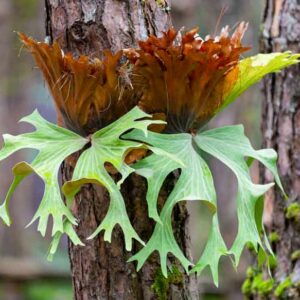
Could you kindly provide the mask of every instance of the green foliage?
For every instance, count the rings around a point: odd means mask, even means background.
[[[255,276],[255,272],[256,272],[254,268],[255,267],[248,267],[246,272],[247,278],[253,278]]]
[[[294,203],[290,204],[287,208],[286,213],[286,218],[289,219],[297,221],[300,221],[300,204],[298,203]]]
[[[69,281],[65,282],[64,281],[60,282],[50,281],[47,282],[38,280],[33,283],[35,284],[26,283],[24,289],[23,294],[25,300],[42,300],[40,299],[47,300],[71,300],[73,296],[71,285]]]
[[[10,200],[15,189],[23,179],[33,172],[42,178],[45,184],[44,195],[39,207],[29,225],[39,219],[38,229],[44,237],[50,215],[53,219],[53,227],[52,232],[53,238],[49,254],[50,260],[56,251],[61,235],[65,232],[75,245],[84,245],[77,236],[72,225],[77,225],[77,221],[62,200],[58,179],[58,172],[63,160],[73,153],[81,149],[91,141],[91,147],[84,151],[79,160],[74,171],[73,181],[65,184],[63,191],[67,197],[67,205],[69,206],[81,185],[88,182],[102,184],[110,191],[111,201],[108,213],[93,236],[102,230],[105,230],[105,239],[110,241],[111,231],[117,223],[121,226],[124,232],[127,250],[131,250],[131,239],[134,238],[143,243],[134,230],[127,215],[124,202],[119,190],[120,184],[133,170],[124,163],[124,156],[130,149],[142,146],[139,142],[124,141],[120,139],[121,134],[133,128],[142,130],[146,136],[148,125],[162,122],[146,119],[135,121],[149,116],[136,107],[127,114],[114,123],[92,135],[91,140],[82,137],[68,130],[52,124],[43,119],[37,111],[22,120],[34,126],[36,131],[15,136],[4,135],[4,146],[0,153],[0,161],[6,158],[17,151],[26,148],[36,149],[40,151],[35,159],[29,164],[25,162],[18,163],[13,169],[14,179],[3,203],[0,207],[0,217],[8,227],[11,223],[8,208]],[[105,162],[110,163],[124,176],[118,185],[114,182],[104,167]]]
[[[248,139],[245,137],[243,127],[239,125],[235,126],[228,126],[221,128],[211,130],[198,134],[195,138],[196,142],[202,150],[215,157],[221,161],[234,172],[238,181],[237,210],[239,224],[238,233],[230,251],[235,257],[236,264],[238,264],[241,253],[245,245],[250,241],[253,245],[257,252],[258,250],[257,245],[262,249],[266,249],[264,243],[268,243],[264,233],[264,240],[262,241],[259,233],[263,233],[262,218],[262,210],[261,206],[257,204],[260,198],[273,184],[259,185],[252,183],[248,166],[244,158],[247,157],[256,159],[266,166],[273,174],[277,184],[283,190],[276,167],[277,153],[271,149],[265,149],[256,151],[252,147]],[[271,252],[270,248],[267,244],[267,249]]]
[[[18,163],[13,169],[14,180],[0,209],[0,216],[6,225],[10,226],[11,222],[8,210],[8,206],[12,195],[15,189],[23,179],[33,172],[37,174],[44,181],[45,187],[44,194],[38,209],[28,226],[38,219],[39,219],[38,229],[44,237],[48,220],[51,215],[53,218],[53,223],[52,236],[59,232],[64,232],[64,220],[69,223],[76,225],[76,220],[70,211],[65,205],[62,200],[58,180],[58,174],[60,166],[64,159],[73,153],[79,150],[89,141],[72,132],[54,125],[46,121],[36,111],[28,117],[22,119],[21,121],[31,124],[36,128],[36,131],[15,136],[4,134],[4,146],[0,153],[0,161],[1,161],[19,150],[27,148],[40,150],[38,154],[30,164],[23,162]],[[75,243],[80,244],[71,225],[66,233],[74,239]]]
[[[274,231],[272,232],[268,235],[268,238],[271,243],[275,243],[279,241],[280,239],[280,237],[278,233]]]
[[[249,268],[247,272],[247,277],[242,286],[242,291],[246,298],[246,299],[250,298],[254,295],[260,295],[264,297],[272,293],[273,294],[279,299],[285,299],[285,294],[286,290],[292,287],[297,288],[297,283],[293,284],[290,276],[289,276],[279,283],[277,283],[271,278],[265,278],[262,272],[257,269]]]
[[[265,296],[269,294],[273,290],[274,286],[274,280],[270,278],[265,279],[262,273],[252,268],[250,270],[250,267],[247,271],[247,277],[242,286],[242,291],[245,296],[247,296],[256,295],[256,294]]]
[[[156,0],[157,5],[162,8],[163,8],[166,4],[165,0]]]
[[[149,116],[136,107],[130,113],[125,115],[113,123],[92,135],[91,140],[91,147],[84,151],[80,157],[77,163],[73,174],[72,181],[66,183],[63,187],[63,191],[67,198],[71,201],[79,191],[81,186],[86,183],[93,183],[103,185],[108,190],[110,197],[110,205],[107,214],[99,226],[90,238],[95,237],[99,232],[104,231],[104,239],[110,242],[113,229],[118,223],[123,230],[125,237],[126,250],[131,250],[133,238],[143,244],[143,242],[139,237],[132,226],[128,217],[124,201],[120,191],[120,185],[134,170],[124,162],[125,156],[129,150],[143,146],[141,143],[120,139],[120,136],[125,132],[131,129],[141,129],[144,135],[147,136],[147,127],[151,124],[161,122],[151,120],[135,121],[138,119],[144,118]],[[122,175],[122,179],[116,184],[105,168],[105,163],[109,163]]]
[[[246,245],[246,247],[249,251],[249,252],[253,253],[251,252],[255,252],[255,248],[251,242],[248,242]]]
[[[180,168],[181,174],[173,190],[169,196],[160,214],[160,222],[156,223],[154,231],[146,246],[130,259],[130,261],[137,260],[139,270],[153,251],[159,252],[163,274],[167,277],[167,256],[170,252],[180,261],[186,270],[193,264],[186,259],[175,240],[171,224],[172,211],[176,203],[183,200],[201,200],[208,205],[214,215],[208,240],[200,259],[192,271],[200,274],[206,266],[210,267],[215,284],[218,284],[218,263],[222,255],[234,254],[236,266],[244,246],[249,242],[253,245],[255,250],[259,249],[263,260],[267,259],[267,255],[272,253],[262,226],[262,205],[258,205],[260,198],[273,184],[259,185],[252,183],[249,172],[249,168],[245,161],[245,157],[257,159],[270,169],[273,174],[278,185],[282,188],[276,168],[277,153],[272,149],[254,150],[249,141],[244,135],[242,126],[229,126],[202,132],[194,136],[187,134],[165,134],[149,133],[146,138],[141,131],[133,131],[123,137],[146,142],[156,148],[168,153],[172,156],[177,156],[178,161],[170,161],[167,156],[161,156],[154,153],[133,166],[137,173],[147,178],[148,184],[148,191],[147,200],[150,207],[156,207],[157,196],[164,180],[171,171]],[[216,197],[212,176],[203,156],[201,150],[219,159],[231,169],[237,177],[239,185],[237,200],[237,208],[239,224],[238,234],[229,252],[221,236],[218,223]],[[263,239],[259,236],[263,233]],[[179,160],[184,164],[180,165]]]
[[[263,278],[263,274],[261,273],[258,274],[258,275],[254,277],[251,288],[252,290],[252,292],[256,292],[259,294],[265,295],[271,292],[273,288],[273,279],[268,279],[264,280]]]
[[[292,281],[290,277],[288,277],[280,283],[277,287],[274,292],[274,295],[280,299],[282,299],[283,295],[286,290],[287,289],[293,285]]]
[[[274,255],[275,256],[270,256],[268,260],[269,266],[270,269],[274,269],[276,268],[278,264],[277,259],[278,258]]]
[[[300,257],[300,250],[298,250],[294,251],[291,255],[291,261],[293,262],[297,261]]]
[[[163,275],[161,269],[158,269],[156,272],[153,285],[151,287],[152,289],[158,297],[159,300],[166,300],[168,296],[168,293],[170,284],[174,284],[178,285],[182,284],[183,278],[183,276],[179,269],[175,266],[173,266],[171,271],[168,272],[168,274],[167,278]]]
[[[110,204],[107,214],[90,239],[103,230],[105,240],[110,241],[113,228],[119,223],[124,233],[126,249],[131,250],[133,238],[143,244],[130,222],[123,198],[120,192],[120,184],[134,171],[147,179],[148,183],[147,201],[149,210],[149,216],[156,221],[154,232],[148,242],[130,261],[138,260],[137,268],[140,269],[151,253],[158,250],[161,261],[162,274],[167,278],[167,256],[170,252],[179,260],[187,272],[193,264],[183,254],[174,237],[172,225],[172,212],[175,205],[182,200],[201,200],[207,205],[213,215],[211,228],[206,245],[199,260],[191,271],[200,274],[207,266],[211,270],[214,282],[218,285],[218,266],[220,258],[224,255],[233,254],[237,265],[244,246],[250,242],[259,254],[259,258],[262,263],[271,251],[262,226],[262,206],[261,195],[274,184],[260,185],[252,183],[245,157],[259,160],[272,172],[278,185],[282,188],[276,169],[276,152],[270,149],[265,149],[257,151],[252,148],[249,141],[244,135],[242,126],[229,126],[199,133],[195,135],[185,134],[160,134],[147,131],[148,125],[161,122],[149,120],[150,116],[135,108],[120,119],[92,135],[89,139],[83,138],[67,130],[46,122],[37,112],[24,119],[36,127],[36,131],[14,137],[8,135],[4,136],[5,144],[0,153],[1,160],[18,150],[25,148],[39,149],[39,153],[31,164],[23,162],[16,165],[13,170],[15,178],[5,200],[0,209],[0,216],[6,224],[11,224],[7,208],[12,194],[19,182],[32,172],[36,172],[45,182],[45,193],[39,208],[30,224],[39,218],[39,229],[44,236],[48,219],[51,214],[54,220],[52,233],[54,237],[50,247],[49,258],[55,253],[62,234],[66,233],[75,244],[83,245],[77,236],[73,227],[77,222],[68,208],[83,184],[87,183],[102,184],[110,193]],[[221,235],[218,221],[216,195],[211,172],[205,160],[207,153],[219,159],[231,169],[237,177],[239,185],[237,199],[237,211],[239,223],[238,235],[229,251],[226,246]],[[72,179],[63,186],[62,191],[67,199],[67,206],[62,202],[57,176],[62,161],[72,153],[81,149],[89,143],[90,147],[82,151],[75,167]],[[178,179],[159,215],[157,209],[157,200],[159,191],[168,175],[178,169],[182,170]],[[153,153],[131,166],[124,163],[125,155],[133,148],[148,147]],[[110,163],[122,176],[119,182],[115,182],[105,168],[105,163]]]
[[[155,153],[139,162],[133,166],[137,173],[147,178],[148,186],[147,202],[156,207],[157,195],[166,177],[174,170],[180,168],[181,172],[180,176],[174,188],[168,198],[160,214],[160,218],[161,222],[157,222],[153,233],[146,246],[130,259],[130,261],[138,260],[138,264],[137,268],[140,269],[148,257],[155,251],[159,252],[163,274],[167,277],[167,257],[168,253],[172,253],[182,264],[186,271],[192,263],[184,256],[175,239],[172,227],[172,211],[176,203],[185,200],[203,200],[211,210],[213,214],[216,210],[216,196],[211,173],[207,164],[200,154],[200,150],[195,143],[193,136],[188,134],[159,134],[150,132],[146,138],[141,131],[133,131],[123,137],[136,140],[140,140],[148,143],[157,149],[158,148],[172,156],[177,156],[178,160],[171,161],[167,156],[162,156]],[[213,218],[213,224],[208,243],[202,257],[201,263],[205,266],[211,266],[215,281],[218,281],[217,267],[220,256],[227,253],[227,249],[219,231],[218,220],[215,214]]]
[[[251,286],[252,286],[252,282],[251,279],[248,278],[243,282],[242,287],[241,289],[243,294],[246,296],[250,296],[252,291]]]
[[[277,72],[291,65],[299,63],[300,54],[293,54],[289,51],[281,53],[258,54],[258,55],[250,57],[244,59],[239,62],[239,76],[234,86],[226,96],[225,100],[221,106],[219,110],[220,111],[222,110],[234,101],[246,90],[253,85],[261,80],[266,74]]]
[[[192,271],[200,275],[207,266],[211,271],[214,282],[218,286],[218,266],[220,258],[225,255],[232,255],[235,267],[238,263],[245,245],[251,245],[258,254],[259,265],[265,263],[272,264],[275,260],[262,224],[263,202],[263,195],[274,183],[260,185],[252,182],[249,169],[252,161],[256,159],[269,169],[280,189],[283,190],[276,167],[277,153],[271,149],[254,150],[246,136],[241,125],[223,127],[193,134],[184,133],[172,134],[161,134],[147,131],[149,124],[160,124],[164,122],[151,120],[151,116],[135,108],[121,118],[87,138],[82,137],[68,130],[54,125],[46,121],[36,112],[22,120],[35,126],[36,131],[15,136],[4,135],[4,146],[0,153],[0,162],[20,149],[29,148],[39,150],[38,154],[30,164],[25,162],[18,163],[13,169],[14,179],[3,203],[0,207],[0,217],[7,226],[11,224],[8,208],[13,192],[22,180],[34,171],[45,183],[45,191],[39,207],[29,225],[39,219],[38,230],[45,236],[49,216],[53,216],[52,241],[49,254],[50,259],[56,250],[62,234],[66,233],[75,245],[83,245],[76,234],[74,227],[78,223],[69,208],[75,196],[80,190],[81,186],[87,183],[100,184],[106,188],[110,196],[110,204],[107,214],[90,238],[104,231],[104,239],[110,242],[113,229],[118,224],[123,230],[126,249],[131,251],[133,238],[143,245],[140,251],[131,257],[130,261],[137,261],[137,269],[141,268],[146,260],[153,252],[158,251],[161,261],[161,270],[152,288],[164,299],[168,285],[181,280],[178,271],[174,269],[169,273],[167,266],[167,258],[170,253],[175,256],[187,272],[192,265]],[[196,266],[185,257],[175,239],[172,226],[172,212],[175,205],[183,200],[192,201],[200,200],[206,204],[212,215],[212,223],[207,242]],[[220,233],[216,193],[211,172],[206,161],[207,155],[215,157],[232,170],[238,180],[238,190],[236,200],[238,223],[238,232],[232,246],[228,250]],[[120,189],[121,184],[133,171],[146,178],[148,185],[146,198],[149,217],[155,221],[155,228],[146,246],[131,225]],[[262,54],[242,60],[239,64],[240,68],[239,79],[229,93],[220,109],[228,105],[245,90],[266,75],[298,62],[300,56],[287,53]],[[269,293],[273,287],[273,281],[253,272],[245,282],[243,288],[246,294],[253,290],[263,295]],[[58,182],[58,173],[62,162],[73,153],[80,150],[81,154],[75,166],[72,180],[65,183],[61,189]],[[157,208],[158,194],[167,176],[176,170],[180,170],[180,175],[159,214]],[[126,154],[136,148],[148,148],[152,153],[131,166],[125,163]],[[287,208],[287,219],[298,219],[300,214],[300,205],[294,203]],[[107,164],[111,165],[121,174],[121,178],[117,183],[106,169]],[[290,279],[277,286],[276,292],[280,295],[290,283]],[[66,204],[62,201],[61,191],[66,197]]]

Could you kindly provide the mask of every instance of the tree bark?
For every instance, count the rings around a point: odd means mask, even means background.
[[[262,128],[265,146],[276,149],[279,155],[278,164],[279,172],[286,192],[289,197],[286,201],[279,190],[275,189],[268,193],[265,202],[266,211],[265,222],[270,232],[277,232],[279,239],[273,246],[278,262],[273,271],[275,282],[273,292],[266,298],[271,299],[299,299],[300,265],[300,237],[299,233],[300,225],[300,210],[291,210],[293,204],[296,209],[300,202],[300,87],[299,64],[286,70],[268,77],[264,82],[264,91],[265,99],[263,105],[263,117]],[[296,0],[267,0],[264,15],[264,28],[261,43],[261,51],[266,52],[276,52],[290,50],[296,53],[300,53],[300,3]],[[288,278],[292,281],[279,297],[274,292],[279,284]],[[264,180],[269,182],[271,178],[269,172],[263,172],[262,176]],[[253,299],[262,299],[256,295]]]
[[[126,262],[132,254],[125,251],[123,235],[118,227],[114,230],[111,244],[104,242],[102,234],[92,240],[85,240],[97,227],[108,209],[109,199],[107,192],[101,186],[86,185],[76,197],[73,211],[79,222],[76,232],[86,245],[85,247],[75,246],[69,241],[69,252],[75,300],[122,299],[158,299],[152,287],[160,268],[159,256],[155,255],[151,256],[140,272],[136,272],[135,264]],[[108,49],[115,51],[137,45],[137,40],[146,39],[149,34],[159,35],[171,26],[168,1],[142,0],[130,0],[126,1],[110,0],[46,0],[46,33],[50,40],[57,39],[65,51],[72,52],[75,56],[81,53],[93,56],[101,56],[101,50]],[[141,178],[133,174],[123,185],[122,190],[127,206],[127,211],[135,228],[142,239],[148,241],[153,229],[153,222],[148,218],[145,198],[146,192],[146,182]],[[182,281],[169,285],[166,299],[199,299],[195,277],[182,276]],[[183,251],[189,256],[189,236],[187,232],[188,213],[184,204],[174,208],[174,221],[176,221],[176,228],[175,235]],[[70,180],[72,173],[72,167],[65,162],[62,168],[63,180]],[[164,201],[172,184],[172,180],[169,180],[162,190],[160,196],[160,201]],[[139,249],[139,245],[134,244],[133,254]],[[170,263],[177,264],[172,258]]]

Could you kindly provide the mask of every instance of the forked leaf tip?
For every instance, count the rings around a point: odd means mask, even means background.
[[[36,117],[41,118],[41,116],[37,109],[35,109],[32,113],[26,116],[21,118],[18,122],[21,123],[21,122],[30,123],[31,125],[31,120],[35,118]]]

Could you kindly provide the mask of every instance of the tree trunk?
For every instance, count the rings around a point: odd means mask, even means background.
[[[106,191],[101,186],[86,185],[76,197],[73,211],[79,222],[76,232],[86,245],[85,247],[75,246],[69,241],[69,252],[75,300],[122,299],[158,299],[152,287],[160,268],[159,256],[153,255],[140,271],[136,273],[135,264],[126,262],[132,254],[125,251],[123,235],[118,227],[114,230],[111,244],[104,242],[102,234],[92,240],[85,240],[97,227],[108,209],[109,197]],[[101,50],[108,49],[114,51],[136,45],[138,40],[145,39],[150,34],[160,34],[171,26],[169,11],[169,5],[168,1],[142,0],[130,0],[126,1],[110,0],[46,0],[46,33],[50,40],[57,39],[65,51],[71,52],[75,55],[82,53],[94,56],[101,55]],[[153,222],[148,218],[145,198],[146,192],[146,182],[141,178],[133,174],[123,185],[122,190],[127,206],[127,211],[136,230],[143,240],[148,241],[153,229]],[[189,278],[184,275],[182,281],[169,285],[166,299],[199,299],[195,277]],[[185,205],[176,206],[173,216],[176,221],[176,237],[183,251],[189,256],[189,237],[187,233],[187,225],[188,215]],[[65,162],[62,168],[63,180],[70,180],[73,169]],[[161,201],[166,198],[172,180],[169,180],[161,192]],[[139,245],[134,244],[133,254],[139,249]]]
[[[300,237],[299,233],[300,225],[300,87],[299,64],[275,75],[269,76],[264,82],[264,88],[265,100],[263,106],[263,117],[262,128],[265,146],[276,149],[279,155],[278,164],[279,172],[286,192],[289,197],[286,201],[277,188],[268,193],[265,202],[266,211],[265,222],[270,232],[277,232],[278,238],[273,244],[278,263],[273,272],[275,283],[274,289],[267,299],[300,299],[299,287],[300,277]],[[264,28],[261,43],[261,49],[266,52],[290,51],[300,53],[300,3],[296,0],[267,0],[264,15]],[[286,284],[291,281],[283,291],[276,287],[285,280]],[[268,183],[271,178],[269,172],[263,172],[263,177]],[[253,299],[259,299],[258,295]]]

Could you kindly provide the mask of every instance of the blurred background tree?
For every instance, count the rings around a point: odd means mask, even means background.
[[[41,183],[37,177],[32,176],[23,183],[18,189],[11,207],[14,223],[9,229],[0,226],[0,299],[7,300],[22,299],[48,299],[65,300],[72,299],[71,282],[69,276],[69,264],[66,251],[66,242],[62,245],[61,250],[52,264],[46,261],[47,246],[49,241],[42,239],[33,226],[25,231],[24,226],[29,221],[41,192]],[[38,39],[43,40],[45,35],[44,28],[44,2],[37,0],[1,0],[0,13],[0,31],[2,39],[0,47],[1,62],[0,67],[0,134],[8,132],[16,134],[26,129],[24,125],[16,123],[21,117],[32,112],[35,107],[48,119],[55,122],[55,113],[50,99],[39,72],[33,68],[34,64],[30,56],[22,52],[21,46],[14,31],[22,31]],[[251,45],[254,53],[258,51],[258,42],[263,4],[261,0],[246,1],[230,0],[223,1],[213,0],[172,0],[171,10],[175,27],[179,30],[183,25],[187,29],[198,25],[202,36],[214,33],[221,13],[225,9],[225,14],[221,19],[219,27],[228,24],[233,28],[238,21],[244,20],[250,23],[250,27],[245,38],[245,45]],[[257,86],[242,96],[242,99],[218,117],[211,126],[218,126],[243,122],[246,128],[246,132],[255,146],[259,146],[261,142],[260,129],[260,119],[261,95]],[[221,229],[227,243],[231,243],[237,229],[236,225],[237,221],[233,201],[236,183],[233,175],[223,166],[213,161],[213,169],[221,207],[220,212]],[[240,288],[245,276],[245,270],[249,262],[249,256],[245,254],[237,274],[228,263],[227,259],[222,260],[221,271],[220,290],[213,288],[209,273],[200,280],[200,289],[203,293],[203,299],[242,299]],[[204,206],[194,206],[190,204],[192,239],[194,252],[198,253],[210,225],[210,220],[207,220]],[[29,152],[19,154],[1,165],[1,181],[0,190],[2,199],[12,177],[10,169],[17,160],[30,158],[33,153]],[[258,178],[258,168],[254,165],[253,176]]]
[[[279,73],[266,77],[263,89],[264,94],[262,126],[264,148],[275,148],[279,156],[278,163],[279,174],[289,199],[287,199],[276,189],[269,190],[265,198],[265,207],[264,222],[267,227],[272,245],[278,261],[273,265],[272,272],[274,280],[272,289],[265,293],[264,299],[300,299],[300,238],[299,234],[300,214],[300,75],[300,68],[298,64]],[[262,52],[283,52],[289,50],[295,53],[300,53],[300,3],[296,0],[277,1],[266,0],[263,16],[263,28],[260,47]],[[262,290],[254,289],[249,290],[246,283],[243,289],[254,299],[262,299]],[[261,175],[263,182],[271,179],[270,173],[263,169]],[[248,278],[251,282],[260,276],[258,271],[254,269],[255,277]],[[266,285],[267,276],[263,276],[259,286]]]

